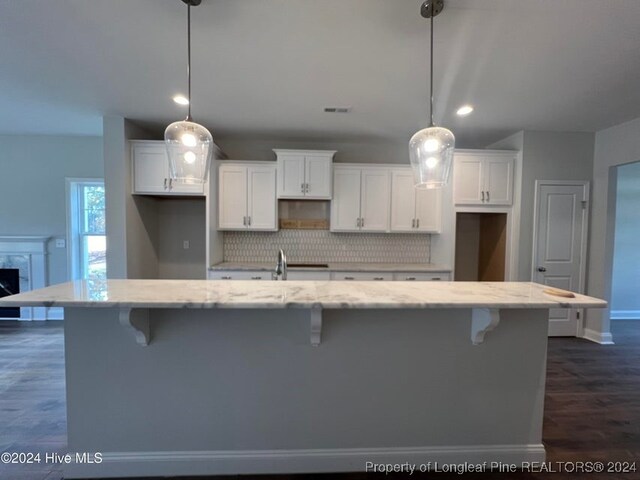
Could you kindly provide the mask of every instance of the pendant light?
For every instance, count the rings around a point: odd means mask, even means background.
[[[421,6],[421,15],[430,20],[430,126],[415,133],[409,142],[410,160],[414,172],[415,188],[439,188],[445,186],[448,182],[450,175],[455,145],[455,138],[452,132],[445,128],[435,126],[433,119],[433,59],[434,17],[438,15],[444,7],[444,0],[426,0]]]
[[[172,123],[165,129],[164,138],[169,160],[171,178],[178,182],[190,184],[202,183],[206,181],[214,145],[212,135],[206,128],[192,120],[191,111],[191,7],[199,5],[202,0],[182,0],[187,6],[187,66],[188,88],[188,114],[185,120]]]

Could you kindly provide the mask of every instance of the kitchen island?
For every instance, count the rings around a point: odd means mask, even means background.
[[[543,293],[544,286],[531,283],[416,282],[289,282],[142,280],[111,280],[67,283],[2,299],[0,306],[64,306],[69,452],[101,452],[101,464],[74,463],[64,466],[66,478],[315,472],[363,471],[372,464],[404,464],[543,461],[545,457],[542,435],[548,318],[550,307],[601,308],[607,303],[581,294],[568,299]]]

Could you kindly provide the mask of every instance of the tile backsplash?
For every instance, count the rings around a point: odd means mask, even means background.
[[[333,233],[327,230],[281,230],[277,232],[224,232],[224,260],[230,262],[273,262],[280,247],[284,250],[290,263],[360,262],[365,263],[430,263],[430,234],[391,234]]]

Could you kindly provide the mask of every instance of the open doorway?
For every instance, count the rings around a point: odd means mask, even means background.
[[[457,212],[456,219],[455,278],[456,281],[505,281],[506,248],[507,242],[507,213],[485,213]]]
[[[640,210],[640,162],[617,166],[616,209],[612,283],[610,312],[612,320],[640,320],[640,297],[638,293],[638,285],[640,285],[640,248],[638,248],[640,235],[640,222],[637,217]]]

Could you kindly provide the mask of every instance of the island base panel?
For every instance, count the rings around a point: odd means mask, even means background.
[[[104,456],[101,464],[71,464],[64,467],[67,478],[133,476],[364,471],[367,461],[391,463],[543,461],[545,457],[541,439],[546,365],[548,309],[500,309],[500,324],[478,346],[470,342],[471,309],[323,310],[322,344],[310,346],[309,309],[149,309],[150,345],[141,347],[129,330],[120,324],[118,308],[66,308],[65,313],[65,340],[69,451],[100,452]]]

